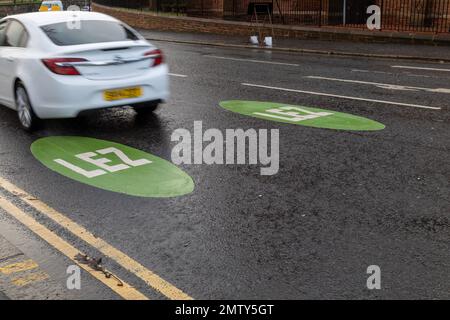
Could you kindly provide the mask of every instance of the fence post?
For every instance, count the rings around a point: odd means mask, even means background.
[[[347,10],[346,12],[347,6],[347,1],[345,0],[343,0],[343,26],[347,25],[346,24],[346,16]]]
[[[319,21],[318,26],[321,27],[322,23],[322,16],[323,4],[323,0],[320,0],[319,15]]]

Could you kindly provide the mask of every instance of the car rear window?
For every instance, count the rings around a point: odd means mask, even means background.
[[[120,23],[112,21],[90,20],[83,20],[79,22],[73,21],[46,25],[41,27],[44,32],[50,39],[53,43],[59,46],[66,46],[108,42],[132,40],[139,40],[138,36],[130,29]]]

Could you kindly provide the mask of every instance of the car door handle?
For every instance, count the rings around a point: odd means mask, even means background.
[[[12,57],[5,57],[6,60],[10,62],[14,62],[14,58]]]

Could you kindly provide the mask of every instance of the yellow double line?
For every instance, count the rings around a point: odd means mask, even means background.
[[[177,288],[127,255],[100,238],[96,237],[89,231],[83,227],[47,205],[38,199],[30,195],[4,178],[0,177],[0,187],[13,194],[26,203],[62,227],[68,230],[74,235],[96,249],[107,257],[115,261],[121,266],[141,279],[149,286],[163,295],[172,300],[192,300],[192,298],[181,290]],[[147,297],[128,284],[124,282],[122,286],[118,286],[116,281],[112,278],[107,278],[101,273],[93,269],[89,265],[80,263],[74,259],[81,252],[10,202],[0,196],[0,207],[52,246],[65,255],[89,273],[125,299],[138,300],[148,299]]]

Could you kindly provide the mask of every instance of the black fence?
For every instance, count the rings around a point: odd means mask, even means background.
[[[390,1],[384,0],[382,8],[381,22],[382,28],[390,30],[407,31],[432,32],[439,33],[446,33],[450,32],[450,0],[423,0],[419,1],[415,0],[407,0],[397,1],[404,6],[399,5],[396,1]]]
[[[38,11],[40,6],[40,3],[35,1],[30,1],[20,0],[14,1],[10,0],[12,1],[0,1],[0,18],[10,15],[23,13],[30,12]]]
[[[258,6],[259,16],[267,21],[265,13],[268,9],[273,23],[293,25],[305,25],[323,27],[339,27],[367,29],[367,20],[373,14],[366,11],[370,6],[375,5],[380,9],[380,30],[445,33],[450,32],[450,0],[225,0],[221,1],[215,0],[95,0],[95,2],[103,5],[169,14],[221,18],[229,20],[250,21],[255,10],[255,5]]]
[[[331,25],[350,27],[358,27],[367,28],[367,21],[372,13],[367,13],[368,6],[377,5],[380,9],[380,23],[381,30],[421,32],[447,33],[450,32],[450,0],[380,0],[376,1],[372,0],[351,0],[341,1],[337,0],[331,1],[327,12],[322,11],[322,18],[324,23]],[[324,19],[323,14],[326,14]]]
[[[373,12],[367,13],[370,6],[376,5],[380,10],[380,30],[427,32],[450,32],[450,0],[230,0],[232,3],[231,10],[224,12],[224,18],[236,20],[251,20],[251,13],[248,9],[253,3],[266,4],[271,9],[272,20],[276,23],[295,25],[306,25],[324,27],[328,26],[367,29],[367,22]],[[207,16],[209,11],[205,10],[202,16]],[[202,0],[204,4],[209,0]]]

